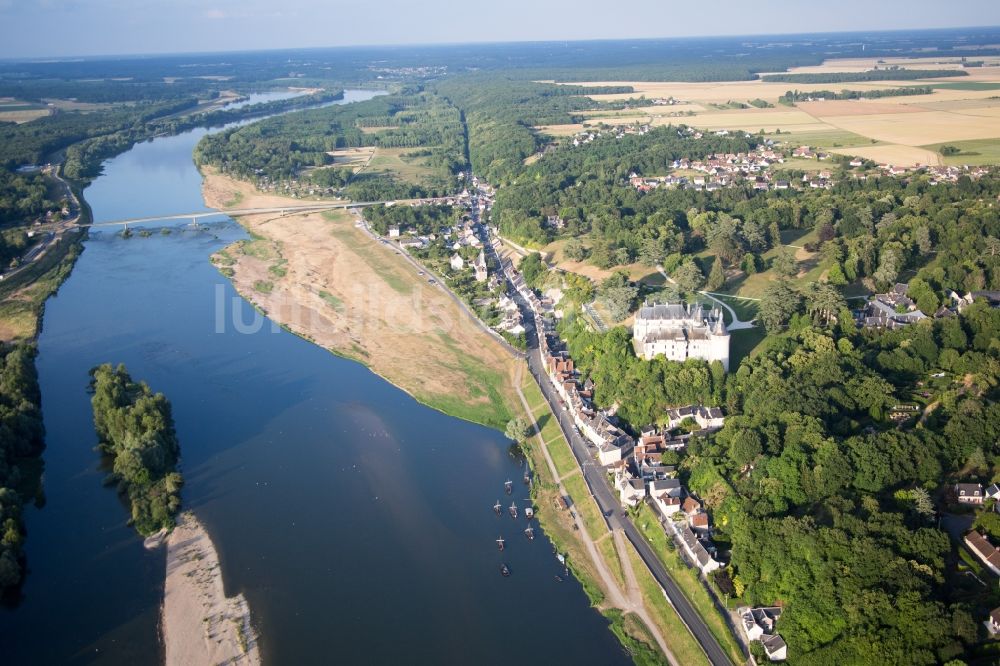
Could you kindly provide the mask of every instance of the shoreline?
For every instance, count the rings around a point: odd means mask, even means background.
[[[355,226],[356,218],[340,211],[328,214],[310,213],[284,217],[264,215],[239,217],[237,221],[251,236],[214,253],[212,261],[241,297],[282,328],[338,356],[358,363],[426,406],[446,414],[502,431],[510,418],[520,411],[514,390],[515,359],[494,340],[485,338],[476,324],[443,292],[425,283],[413,266],[398,260],[393,249],[375,243]],[[251,185],[203,168],[203,197],[207,206],[219,208],[236,199],[244,206],[281,206],[288,198],[259,192]]]
[[[194,664],[230,664],[244,666],[261,666],[257,632],[252,626],[249,606],[242,593],[226,598],[217,553],[208,532],[189,510],[178,517],[178,523],[167,539],[166,572],[161,619],[167,666],[186,666]]]

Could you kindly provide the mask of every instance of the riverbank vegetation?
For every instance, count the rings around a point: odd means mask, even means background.
[[[180,504],[181,475],[176,470],[180,451],[174,427],[170,404],[162,393],[153,393],[145,382],[135,383],[123,365],[104,364],[91,370],[92,402],[95,428],[99,439],[99,449],[111,458],[111,473],[108,479],[117,484],[118,491],[129,501],[131,514],[130,522],[140,534],[147,536],[173,527]]]
[[[222,173],[253,182],[264,190],[302,180],[313,183],[316,188],[336,188],[352,199],[366,201],[446,195],[454,192],[459,184],[454,176],[465,168],[464,132],[459,111],[440,96],[412,87],[394,95],[385,95],[350,105],[334,106],[289,114],[208,136],[199,143],[194,155],[198,164],[216,166]],[[368,147],[376,149],[364,162],[343,159],[343,150]],[[388,152],[404,148],[393,165],[380,151]]]
[[[44,431],[40,406],[40,394],[34,362],[36,351],[34,346],[23,343],[15,345],[0,344],[0,593],[15,586],[21,581],[24,571],[23,545],[25,537],[22,514],[22,503],[41,496],[39,457],[44,447]]]

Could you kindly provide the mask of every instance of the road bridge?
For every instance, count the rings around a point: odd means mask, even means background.
[[[206,210],[155,216],[140,217],[90,223],[76,226],[95,228],[117,226],[124,226],[154,222],[189,219],[193,221],[216,217],[236,217],[252,215],[288,215],[339,209],[361,208],[381,205],[408,204],[412,203],[435,204],[445,203],[448,199],[442,198],[429,199],[394,201],[346,202],[318,202],[306,204],[293,204],[284,206]]]

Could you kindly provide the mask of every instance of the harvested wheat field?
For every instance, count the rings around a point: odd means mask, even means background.
[[[831,149],[831,152],[850,156],[862,157],[883,164],[889,164],[897,166],[914,166],[919,165],[926,166],[943,164],[940,153],[925,148],[895,144],[885,144],[876,146],[856,148]]]
[[[825,116],[820,119],[837,127],[885,142],[916,146],[942,142],[1000,137],[1000,119],[993,117],[985,117],[965,115],[941,111],[926,111],[917,113],[846,116]]]

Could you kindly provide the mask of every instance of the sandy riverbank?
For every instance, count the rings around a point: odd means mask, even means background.
[[[428,405],[460,417],[503,428],[511,413],[518,408],[512,382],[515,360],[493,340],[484,334],[445,293],[432,285],[391,248],[375,242],[355,225],[356,218],[344,211],[284,217],[258,216],[238,218],[256,239],[230,245],[212,259],[233,282],[239,293],[285,327],[325,348],[358,361]],[[288,198],[258,193],[253,186],[207,171],[202,193],[208,206],[223,207],[233,200],[246,207],[281,206]]]
[[[167,666],[226,665],[258,666],[261,662],[256,633],[251,625],[249,607],[242,594],[231,597],[225,597],[217,554],[208,533],[193,515],[187,511],[179,517],[178,524],[167,541],[166,580],[162,620]]]

